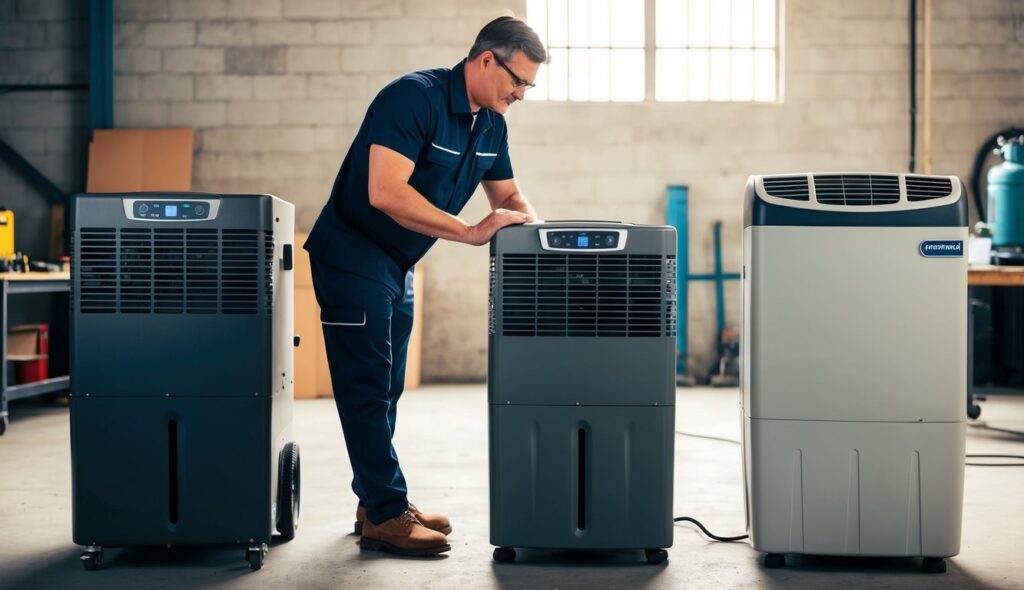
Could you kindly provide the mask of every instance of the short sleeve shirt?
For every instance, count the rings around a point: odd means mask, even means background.
[[[368,182],[369,147],[377,144],[393,150],[414,162],[414,170],[408,183],[436,207],[454,215],[462,210],[482,180],[504,180],[514,177],[509,154],[507,127],[503,116],[488,109],[478,110],[475,123],[466,92],[463,63],[450,69],[441,68],[410,73],[395,80],[382,89],[372,102],[337,176],[331,195],[306,244],[306,249],[326,263],[365,276],[379,271],[380,260],[369,260],[376,254],[368,249],[370,245],[385,254],[404,272],[424,255],[436,239],[406,229],[369,203]],[[359,234],[343,240],[328,234],[353,231]],[[365,244],[357,248],[352,244],[356,237]]]

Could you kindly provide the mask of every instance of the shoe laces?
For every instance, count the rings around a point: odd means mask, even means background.
[[[399,521],[404,527],[409,528],[417,524],[421,524],[419,520],[411,511],[408,510],[398,517]]]

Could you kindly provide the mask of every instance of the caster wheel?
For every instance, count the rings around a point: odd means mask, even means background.
[[[515,561],[516,557],[515,549],[510,547],[499,547],[494,549],[493,556],[494,561],[502,563],[511,563]]]
[[[666,550],[662,549],[645,549],[645,557],[649,565],[659,565],[668,561],[668,554]]]
[[[979,418],[981,414],[981,406],[972,403],[968,408],[967,413],[969,418],[975,420]]]
[[[80,559],[85,570],[89,571],[93,571],[97,570],[102,562],[102,549],[90,547],[83,551],[80,557]]]
[[[250,546],[247,551],[246,557],[251,569],[255,571],[262,568],[266,554],[269,552],[266,544],[261,544],[259,545]]]
[[[781,554],[777,554],[771,553],[764,556],[764,565],[766,568],[773,569],[781,568],[785,566],[785,557]]]
[[[291,539],[295,537],[299,522],[301,482],[299,445],[293,442],[289,442],[282,449],[279,460],[278,499],[278,504],[276,528],[284,539]]]
[[[930,573],[934,574],[941,573],[946,573],[947,569],[946,563],[944,558],[924,557],[922,564],[922,571],[925,573]]]
[[[5,415],[0,418],[0,436],[2,436],[6,431],[9,421],[8,417]]]

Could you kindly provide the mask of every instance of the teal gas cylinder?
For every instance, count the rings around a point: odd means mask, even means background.
[[[991,168],[987,174],[988,192],[987,221],[993,230],[993,246],[1024,246],[1024,135],[1007,140],[1000,136],[998,142],[1000,147],[994,151],[1003,158],[1004,162]]]

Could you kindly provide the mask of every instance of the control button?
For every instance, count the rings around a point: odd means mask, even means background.
[[[205,205],[201,204],[196,204],[194,208],[194,210],[195,214],[201,216],[205,214],[206,210],[206,209]]]
[[[610,235],[605,238],[605,242],[606,246],[610,247],[614,245],[615,237]]]
[[[553,237],[551,241],[552,245],[556,247],[561,246],[562,242],[561,238],[557,235]]]
[[[144,214],[148,212],[149,211],[149,207],[147,204],[143,203],[138,206],[138,211],[140,214]]]

